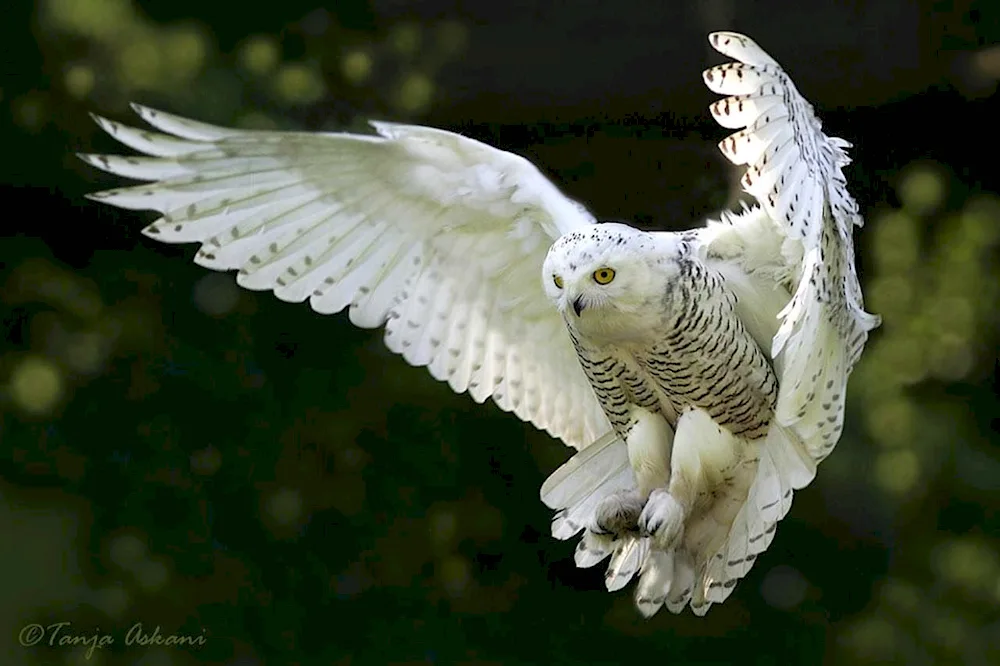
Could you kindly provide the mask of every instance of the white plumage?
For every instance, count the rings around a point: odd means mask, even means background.
[[[878,318],[865,312],[854,265],[852,228],[862,222],[842,176],[847,142],[825,136],[811,108],[776,62],[748,38],[734,33],[713,33],[713,47],[738,61],[705,71],[705,84],[728,97],[712,105],[711,112],[724,127],[743,128],[719,144],[728,159],[748,167],[742,183],[760,204],[685,233],[644,233],[621,224],[599,224],[581,205],[568,199],[527,160],[455,134],[425,127],[372,122],[376,135],[242,131],[207,125],[135,105],[137,113],[160,132],[137,130],[97,117],[98,123],[120,142],[153,157],[81,156],[95,167],[151,183],[97,193],[92,198],[124,208],[157,210],[163,215],[143,231],[162,242],[201,242],[195,262],[215,270],[238,270],[238,283],[329,314],[348,308],[351,321],[367,329],[384,325],[388,348],[479,402],[491,397],[501,406],[580,451],[551,475],[542,488],[542,501],[556,510],[552,534],[562,540],[584,531],[575,556],[578,566],[593,566],[608,557],[607,589],[618,590],[639,573],[636,606],[648,616],[663,606],[676,613],[689,604],[697,614],[725,599],[772,540],[776,524],[790,507],[792,490],[806,486],[840,437],[847,378]]]

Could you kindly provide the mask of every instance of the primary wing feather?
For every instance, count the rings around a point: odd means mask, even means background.
[[[272,290],[282,301],[308,302],[319,313],[333,313],[348,308],[351,322],[368,329],[385,325],[385,342],[390,349],[480,402],[488,399],[579,449],[611,430],[579,365],[561,319],[547,301],[540,280],[541,265],[551,241],[569,230],[595,222],[582,206],[568,199],[527,160],[448,131],[373,121],[377,135],[235,130],[197,122],[136,105],[136,112],[158,131],[139,130],[97,117],[97,123],[120,142],[152,157],[82,155],[83,160],[105,171],[152,183],[95,193],[93,199],[123,208],[155,210],[163,214],[143,232],[166,243],[199,242],[196,263],[214,270],[238,270],[238,284],[252,290]]]

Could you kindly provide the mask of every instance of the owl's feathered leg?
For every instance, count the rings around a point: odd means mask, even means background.
[[[744,502],[755,475],[759,456],[757,444],[720,426],[703,410],[695,408],[684,412],[678,420],[669,483],[653,491],[639,519],[640,533],[652,536],[656,545],[667,550],[676,546],[684,535],[686,523],[690,529],[697,518],[711,518],[717,528],[724,528],[718,538],[724,540],[726,531]],[[702,535],[690,535],[696,538],[698,548],[705,546]]]
[[[639,532],[638,521],[651,490],[667,483],[670,473],[670,453],[673,436],[673,431],[663,416],[636,405],[631,407],[625,440],[628,459],[634,478],[634,485],[605,494],[596,505],[590,522],[578,547],[576,557],[578,564],[596,562],[611,553],[606,575],[606,584],[609,591],[617,590],[629,582],[646,560],[651,541]]]
[[[699,451],[704,444],[709,444],[705,451],[718,448],[718,458],[726,454],[718,441],[713,448],[711,440],[718,440],[723,432],[706,413],[698,409],[691,409],[682,414],[678,421],[670,472],[666,479],[650,492],[649,499],[640,516],[638,525],[641,534],[651,537],[657,548],[668,552],[680,545],[684,532],[685,523],[692,512],[696,501],[710,490],[710,482],[706,477]]]
[[[621,589],[644,566],[650,553],[651,541],[647,536],[640,534],[638,522],[651,491],[666,484],[670,477],[671,453],[674,431],[662,415],[634,404],[630,409],[626,438],[626,447],[635,482],[634,488],[606,496],[599,504],[595,513],[594,529],[587,529],[582,545],[588,548],[595,544],[612,552],[605,578],[608,591]]]
[[[662,416],[639,406],[633,406],[630,411],[626,440],[629,461],[635,476],[635,487],[618,491],[603,498],[597,505],[591,530],[597,536],[618,539],[638,532],[640,516],[653,489],[665,486],[670,478],[671,452],[673,431]]]

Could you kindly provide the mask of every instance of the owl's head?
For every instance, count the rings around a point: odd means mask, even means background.
[[[587,336],[608,341],[623,341],[648,336],[650,328],[658,324],[662,315],[662,302],[667,282],[677,271],[673,253],[664,250],[663,234],[650,234],[617,222],[605,222],[565,234],[552,245],[544,262],[542,277],[546,294],[571,327]]]

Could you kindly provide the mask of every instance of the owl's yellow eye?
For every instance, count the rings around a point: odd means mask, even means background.
[[[613,269],[605,267],[597,270],[593,273],[593,277],[594,281],[601,285],[609,284],[615,278],[615,272]]]
[[[563,281],[561,277],[557,275],[553,275],[553,282],[558,289],[562,289],[563,287]]]

